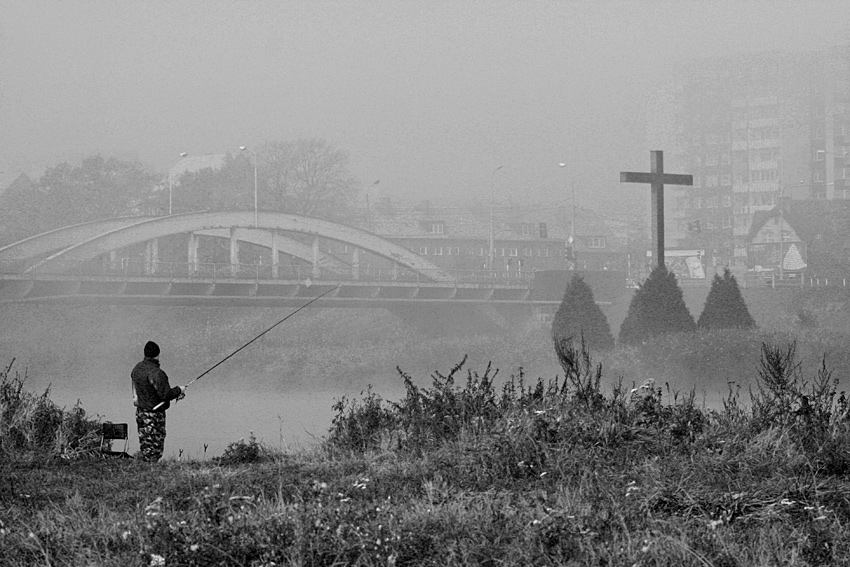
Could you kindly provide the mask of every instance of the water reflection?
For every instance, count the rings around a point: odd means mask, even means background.
[[[220,456],[228,444],[243,438],[247,440],[252,430],[258,440],[271,447],[287,450],[315,445],[318,439],[326,435],[334,414],[332,405],[342,394],[338,392],[321,391],[284,393],[251,391],[219,391],[198,389],[188,391],[187,398],[173,405],[167,414],[167,433],[164,458],[177,457],[182,448],[183,458],[204,459],[204,444],[207,444],[206,457]],[[89,416],[98,415],[105,421],[130,423],[130,454],[138,450],[138,438],[135,423],[135,415],[130,392],[123,394],[113,392],[77,392],[69,389],[51,388],[50,399],[69,410],[79,400]],[[359,391],[348,396],[359,396]]]

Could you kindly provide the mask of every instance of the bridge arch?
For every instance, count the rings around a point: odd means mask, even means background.
[[[299,234],[328,239],[350,244],[416,272],[436,281],[453,281],[454,277],[437,266],[405,248],[370,232],[350,226],[322,219],[289,213],[259,212],[256,219],[252,211],[230,212],[200,212],[143,219],[132,223],[116,218],[111,226],[103,225],[107,230],[52,253],[43,260],[28,268],[25,272],[34,274],[54,272],[67,262],[81,262],[90,260],[110,251],[174,234],[187,233],[200,233],[225,229],[250,229]],[[93,228],[87,225],[86,230]]]
[[[112,231],[162,217],[138,216],[131,216],[98,220],[59,228],[24,239],[0,248],[0,263],[6,267],[19,265],[19,271],[26,271],[28,266],[48,255],[66,249],[70,243],[85,241]],[[301,242],[280,234],[273,244],[271,232],[252,228],[241,230],[237,236],[237,240],[268,248],[276,244],[278,252],[310,262],[314,260],[320,268],[343,270],[348,267],[346,263],[333,256],[320,251],[316,255],[310,247]],[[230,231],[226,229],[210,229],[196,232],[198,236],[209,236],[221,238],[230,238]]]

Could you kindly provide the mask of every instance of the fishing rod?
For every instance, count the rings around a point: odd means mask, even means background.
[[[241,346],[211,367],[185,385],[182,390],[184,390],[217,367],[251,344],[276,327],[313,303],[338,288],[339,286],[326,291],[312,299],[271,326]],[[157,410],[167,402],[161,402],[152,409]]]

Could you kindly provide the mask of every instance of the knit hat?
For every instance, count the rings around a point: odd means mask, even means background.
[[[148,341],[144,347],[144,353],[145,357],[156,358],[160,353],[160,348],[156,343],[152,341]]]

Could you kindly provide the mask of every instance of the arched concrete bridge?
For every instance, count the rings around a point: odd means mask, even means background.
[[[487,274],[465,274],[447,271],[405,248],[373,233],[340,223],[288,213],[259,212],[256,219],[252,211],[199,212],[157,217],[125,217],[85,223],[58,229],[0,248],[0,302],[59,302],[170,305],[210,305],[293,306],[332,289],[319,303],[327,306],[384,307],[407,312],[428,306],[429,315],[438,319],[464,305],[532,313],[534,308],[556,306],[561,297],[535,297],[532,282],[526,279],[499,280]],[[230,262],[212,265],[199,262],[198,251],[201,237],[229,240]],[[160,262],[160,240],[179,234],[188,235],[185,262]],[[239,264],[239,249],[246,242],[270,250],[271,265]],[[143,260],[130,267],[115,259],[130,249],[143,252]],[[327,252],[329,242],[347,245],[349,252],[343,258]],[[363,265],[366,254],[372,257],[367,270]],[[383,265],[377,273],[373,268],[375,263]]]
[[[22,241],[0,249],[0,260],[30,258],[46,253],[46,257],[24,268],[23,273],[43,274],[64,272],[63,266],[88,261],[108,252],[145,242],[152,243],[149,253],[155,265],[157,239],[174,234],[189,233],[188,264],[197,263],[197,236],[208,235],[222,236],[222,231],[228,231],[231,244],[231,264],[238,264],[238,241],[246,241],[259,243],[272,249],[272,264],[277,264],[279,252],[306,259],[308,249],[301,241],[290,238],[285,234],[307,236],[313,240],[309,258],[317,268],[323,260],[319,247],[319,238],[345,243],[391,261],[395,265],[421,273],[427,273],[429,279],[437,281],[453,281],[453,277],[435,265],[405,248],[372,233],[353,227],[321,219],[292,214],[261,212],[255,217],[250,211],[232,212],[197,212],[161,217],[109,219],[60,229]],[[325,262],[334,263],[329,258],[324,257]]]

